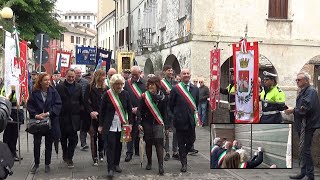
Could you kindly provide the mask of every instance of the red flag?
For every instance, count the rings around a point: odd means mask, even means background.
[[[212,111],[216,110],[216,99],[220,100],[220,49],[216,49],[209,52],[211,53],[210,56],[210,101],[211,109]]]
[[[27,42],[23,40],[23,41],[19,43],[20,51],[20,59],[19,63],[21,71],[21,73],[19,77],[20,87],[20,104],[24,99],[25,103],[27,101],[29,97],[28,82],[28,69],[27,54],[27,50],[28,50],[27,46]]]

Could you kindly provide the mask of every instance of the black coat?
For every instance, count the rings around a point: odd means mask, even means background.
[[[306,130],[311,129],[316,129],[320,128],[320,106],[318,97],[317,92],[315,89],[310,86],[306,87],[306,88],[302,89],[298,96],[296,100],[296,106],[294,109],[294,126],[296,131],[300,133],[301,125],[301,120],[306,117]]]
[[[128,79],[125,83],[124,90],[125,90],[129,93],[129,97],[132,104],[132,107],[139,107],[140,99],[140,98],[138,99],[130,87],[129,82],[128,84]],[[137,83],[138,86],[142,92],[143,94],[146,90],[146,84],[145,82],[141,77]]]
[[[174,118],[173,111],[172,113],[169,107],[169,102],[170,94],[167,94],[165,88],[163,87],[161,87],[161,90],[168,96],[167,103],[167,118],[168,124],[172,125],[172,122]],[[173,79],[169,79],[169,80],[167,79],[171,86],[174,87],[178,82]]]
[[[61,134],[59,120],[59,116],[62,105],[61,99],[59,94],[58,94],[57,90],[50,86],[47,92],[47,95],[46,100],[44,103],[42,97],[41,92],[40,90],[32,92],[30,97],[29,98],[27,107],[30,115],[30,118],[35,118],[35,116],[44,112],[49,112],[50,116],[51,124],[52,128],[51,129],[53,136],[55,140],[59,139]]]
[[[95,87],[93,87],[91,88],[89,84],[86,88],[86,90],[84,96],[84,102],[85,110],[89,115],[89,116],[91,120],[90,113],[94,111],[95,111],[99,113],[100,115],[100,109],[103,95],[106,91],[106,89],[99,89]],[[90,125],[91,125],[90,119],[89,121],[89,123],[84,123],[84,125],[89,126],[89,127],[86,127],[86,129],[89,129]]]
[[[218,158],[218,152],[222,152],[220,151],[225,150],[223,148],[219,147],[216,149],[215,149],[211,155],[210,162],[210,168],[217,168],[218,160],[219,156]]]
[[[245,163],[247,164],[246,167],[248,169],[252,169],[260,165],[263,161],[263,152],[261,151],[257,153],[259,154],[258,155],[253,157],[253,158]]]
[[[60,126],[62,131],[67,130],[67,131],[71,129],[74,131],[79,131],[81,122],[80,121],[80,110],[82,105],[83,107],[82,88],[78,83],[74,83],[74,89],[73,93],[70,94],[67,87],[67,82],[65,81],[57,86],[56,88],[61,98],[62,102],[62,109],[60,115]]]
[[[139,113],[137,113],[138,115],[138,123],[142,125],[144,129],[144,131],[151,131],[152,133],[152,127],[159,124],[155,118],[154,117],[147,105],[144,98],[141,98],[140,103],[140,105],[138,109]],[[155,95],[151,94],[153,102],[156,104],[159,110],[161,115],[162,115],[165,129],[169,129],[169,125],[167,119],[167,99],[161,90],[161,95]],[[145,133],[148,134],[153,134],[151,133]]]
[[[109,130],[112,124],[112,123],[114,116],[116,110],[108,94],[109,93],[104,93],[101,104],[99,120],[99,126],[103,127],[103,136],[105,140],[109,134],[110,131]],[[132,107],[129,96],[128,91],[127,93],[124,89],[119,95],[119,98],[125,111],[126,111],[128,115],[128,119],[131,119],[132,113]]]
[[[176,86],[174,87],[173,87],[170,94],[169,103],[170,110],[173,112],[174,116],[173,124],[177,131],[181,131],[188,130],[191,126],[191,128],[195,128],[196,125],[194,119],[194,112],[193,110],[186,100],[179,91]],[[195,101],[197,108],[199,104],[199,90],[197,87],[190,83],[190,87],[189,91],[193,97]]]

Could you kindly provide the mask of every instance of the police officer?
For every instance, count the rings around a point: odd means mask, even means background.
[[[229,109],[229,113],[230,123],[234,123],[235,122],[235,118],[234,114],[235,110],[235,95],[234,78],[234,69],[232,68],[229,69],[230,73],[229,81],[230,83],[225,89],[221,88],[220,89],[220,93],[226,95],[228,95],[228,99],[229,105],[228,103]]]
[[[260,123],[281,123],[282,121],[282,117],[280,111],[282,111],[288,108],[285,104],[285,98],[286,100],[285,94],[278,86],[276,79],[277,75],[265,71],[263,72],[264,78],[264,88],[260,94],[260,98],[262,105],[262,115],[260,118]]]

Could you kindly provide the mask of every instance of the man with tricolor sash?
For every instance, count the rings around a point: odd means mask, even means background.
[[[197,126],[201,126],[201,122],[199,116],[197,107],[199,103],[199,89],[190,82],[190,78],[191,78],[189,69],[182,69],[181,74],[181,82],[172,88],[170,95],[169,106],[171,111],[173,112],[174,116],[173,124],[176,130],[179,150],[180,160],[182,165],[181,172],[187,172],[187,155],[196,139],[195,128]]]
[[[137,116],[137,110],[139,106],[141,97],[143,92],[145,92],[146,88],[145,82],[140,76],[141,71],[139,66],[132,66],[131,71],[131,78],[127,80],[126,80],[124,88],[129,94],[129,97],[132,104],[132,123],[133,121],[131,135],[132,137],[132,141],[127,143],[127,149],[125,161],[128,162],[132,159],[133,153],[133,148],[134,146],[136,156],[137,155],[139,155],[139,141],[138,132],[139,134],[138,128],[138,124],[136,120]]]
[[[217,155],[214,160],[215,162],[216,160],[216,166],[213,168],[221,168],[221,166],[227,154],[228,153],[235,150],[232,149],[232,143],[230,141],[226,141],[225,144],[224,148],[222,148],[217,151]]]
[[[174,79],[174,73],[171,65],[164,65],[163,70],[164,77],[161,81],[162,91],[166,93],[169,97],[172,87],[176,85],[177,83]],[[174,117],[173,113],[170,110],[168,105],[167,114],[167,116],[170,128],[171,129],[173,133],[172,144],[172,157],[178,160],[179,160],[178,147],[178,145],[176,135],[176,131],[172,124]],[[166,133],[165,140],[165,148],[166,154],[164,158],[165,161],[168,161],[170,157],[169,150],[169,133]]]
[[[222,141],[220,137],[216,137],[213,142],[214,143],[212,147],[210,149],[210,168],[215,168],[217,165],[217,152],[223,148],[221,148],[222,144]]]
[[[117,73],[116,69],[112,68],[110,68],[107,73],[107,79],[106,77],[105,82],[108,88],[110,88],[110,81],[111,77],[115,74],[117,74]]]

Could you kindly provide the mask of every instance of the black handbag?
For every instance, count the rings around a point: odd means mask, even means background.
[[[27,125],[27,129],[26,131],[31,134],[46,134],[51,128],[51,121],[49,117],[46,118],[42,120],[34,119],[30,119]]]

